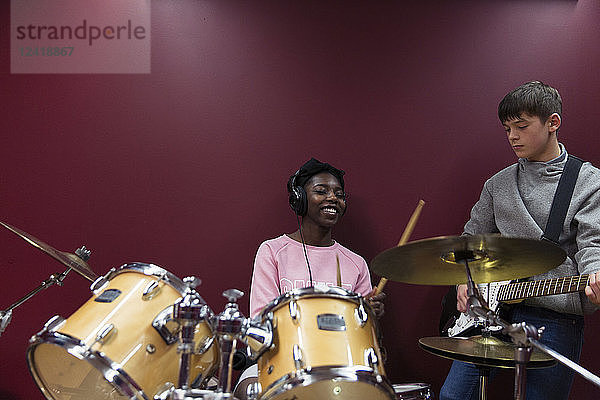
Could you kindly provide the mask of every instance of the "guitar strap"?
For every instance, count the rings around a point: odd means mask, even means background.
[[[550,210],[549,215],[545,229],[540,239],[547,241],[559,246],[559,239],[574,190],[575,185],[583,162],[580,158],[569,154],[557,187]],[[530,278],[521,278],[513,282],[519,282],[528,281]]]
[[[559,246],[559,238],[573,194],[575,185],[583,162],[580,158],[569,154],[567,161],[559,181],[557,189],[554,196],[546,226],[543,234],[541,240],[549,241]]]

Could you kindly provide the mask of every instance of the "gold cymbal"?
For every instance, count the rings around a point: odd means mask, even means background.
[[[377,255],[371,262],[371,270],[379,275],[395,281],[415,284],[434,285],[451,285],[465,283],[467,279],[463,259],[467,260],[475,284],[523,278],[546,272],[561,264],[566,259],[566,253],[559,247],[546,241],[506,237],[490,234],[485,235],[471,235],[438,237],[410,242],[402,246],[391,248]]]
[[[485,366],[505,368],[515,368],[515,344],[504,342],[494,337],[472,336],[474,337],[427,337],[419,339],[419,345],[425,350],[431,353],[442,357],[471,363]],[[534,348],[530,360],[527,364],[527,368],[544,368],[552,366],[557,363],[553,358],[539,351]]]
[[[98,277],[90,268],[87,263],[75,254],[64,252],[57,250],[40,240],[10,225],[0,221],[0,224],[23,239],[30,244],[46,253],[66,266],[72,268],[73,270],[92,282],[96,280]]]

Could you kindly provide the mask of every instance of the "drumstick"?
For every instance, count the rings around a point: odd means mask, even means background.
[[[337,253],[336,254],[337,272],[337,286],[340,287],[341,287],[341,272],[340,268],[339,257]]]
[[[425,203],[423,200],[419,200],[419,201],[409,220],[409,221],[400,239],[397,246],[399,247],[405,244],[412,233],[418,219],[421,211]],[[374,295],[380,294],[387,282],[387,279],[384,277],[382,277],[375,291]]]

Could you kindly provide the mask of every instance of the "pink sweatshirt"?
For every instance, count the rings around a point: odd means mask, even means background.
[[[256,255],[251,287],[250,302],[250,314],[253,318],[269,303],[280,295],[293,289],[307,287],[309,276],[302,244],[290,238],[286,234],[274,239],[267,240],[260,245]],[[336,242],[331,246],[324,247],[306,246],[308,256],[312,273],[313,286],[323,285],[336,286],[337,280],[337,268],[336,253],[339,258],[342,288],[367,296],[372,290],[369,272],[366,261],[360,256]]]

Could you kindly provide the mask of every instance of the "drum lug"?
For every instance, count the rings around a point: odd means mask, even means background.
[[[48,332],[53,332],[60,328],[60,327],[67,320],[62,317],[58,315],[56,315],[46,322],[43,329]]]
[[[290,316],[296,324],[299,317],[299,309],[297,303],[295,299],[291,299],[289,303],[289,312]]]
[[[250,348],[251,358],[255,360],[272,346],[273,342],[273,329],[274,331],[272,320],[273,316],[271,312],[268,317],[261,323],[255,320],[248,319],[243,323],[242,330],[242,335],[248,347]]]
[[[156,393],[153,397],[153,400],[167,400],[171,399],[174,392],[175,386],[174,384],[170,382],[166,382]]]
[[[160,287],[157,281],[153,281],[148,283],[148,284],[144,289],[142,294],[142,298],[145,302],[146,301],[150,300],[156,296],[160,290]]]
[[[303,356],[302,351],[299,345],[298,344],[294,344],[293,349],[293,357],[294,363],[296,370],[301,370],[304,366]]]
[[[378,373],[378,369],[379,361],[375,351],[372,347],[370,347],[364,351],[364,361],[366,366],[368,366],[374,370],[377,375]]]
[[[107,324],[99,330],[96,336],[95,340],[90,347],[91,348],[95,343],[99,343],[103,345],[113,336],[117,333],[117,330],[113,323]]]
[[[194,352],[194,354],[198,355],[202,355],[203,354],[207,351],[209,350],[213,343],[215,338],[215,335],[214,335],[207,338],[202,342],[198,344],[197,348]]]
[[[41,331],[35,335],[31,337],[30,342],[36,341],[36,338],[42,335],[47,332],[49,333],[57,331],[66,321],[66,319],[58,315],[55,315],[47,321]]]
[[[166,276],[166,271],[164,271],[159,275],[158,275],[156,280],[149,282],[143,291],[142,296],[142,300],[146,301],[150,300],[160,293],[161,287],[160,282],[164,280]]]
[[[180,326],[178,322],[172,317],[173,309],[173,305],[168,306],[160,312],[157,315],[152,322],[152,325],[167,344],[169,345],[177,342],[178,338],[178,333]]]
[[[364,303],[364,298],[361,298],[360,301],[359,308],[358,306],[355,310],[355,316],[357,321],[362,328],[366,323],[368,319],[368,314],[366,311]]]
[[[116,270],[115,268],[111,268],[107,274],[103,276],[97,278],[90,286],[90,290],[95,294],[97,294],[105,288],[109,283],[109,278]]]
[[[250,400],[257,400],[258,396],[261,392],[261,386],[259,382],[252,382],[247,386],[246,391],[247,399]]]

